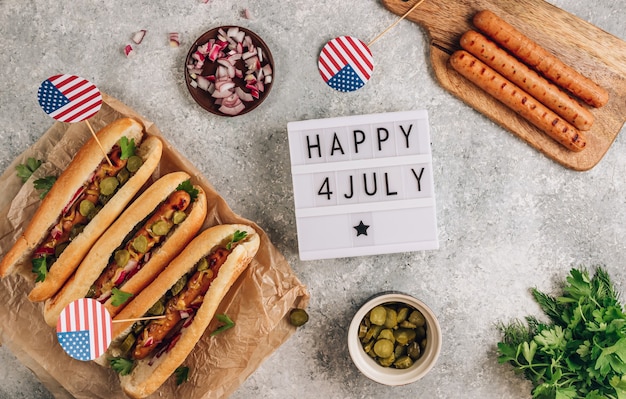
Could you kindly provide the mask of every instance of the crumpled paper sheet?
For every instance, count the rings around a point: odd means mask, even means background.
[[[102,109],[88,121],[96,131],[117,118],[129,116],[141,121],[149,134],[158,136],[164,141],[163,159],[154,174],[154,179],[169,172],[183,170],[190,174],[194,183],[202,186],[207,194],[208,214],[203,229],[216,224],[241,223],[253,226],[261,236],[261,245],[255,258],[224,299],[216,313],[227,313],[236,323],[235,327],[212,338],[208,333],[216,328],[215,320],[184,363],[190,370],[189,381],[177,387],[172,377],[151,397],[202,399],[226,397],[234,392],[255,369],[296,331],[288,322],[289,311],[296,307],[305,308],[310,298],[305,286],[296,277],[287,261],[269,240],[266,234],[258,225],[235,214],[210,184],[191,163],[180,155],[164,138],[156,126],[116,99],[103,94],[104,101]],[[19,360],[32,370],[57,398],[113,399],[126,397],[119,386],[118,377],[114,372],[95,363],[75,360],[67,355],[58,343],[54,329],[45,324],[42,316],[43,304],[29,302],[27,295],[34,285],[34,276],[30,271],[30,265],[24,265],[18,274],[0,280],[0,341],[14,353]],[[32,217],[39,203],[39,195],[31,183],[34,179],[51,174],[57,175],[70,161],[73,154],[91,135],[85,122],[70,124],[57,122],[30,148],[14,160],[0,178],[0,255],[4,256]],[[24,162],[29,156],[46,161],[24,185],[16,175],[14,166]]]

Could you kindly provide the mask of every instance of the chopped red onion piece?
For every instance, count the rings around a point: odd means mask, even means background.
[[[128,57],[132,56],[134,54],[134,50],[132,46],[129,44],[125,46],[124,51],[125,55]]]
[[[81,186],[75,193],[68,204],[63,208],[62,215],[64,215],[68,212],[78,199],[85,191],[86,190],[84,186]]]
[[[268,62],[266,55],[260,46],[254,45],[253,39],[237,26],[227,28],[219,28],[215,37],[198,46],[191,55],[187,67],[192,87],[204,90],[211,94],[214,104],[219,107],[219,111],[227,115],[237,115],[245,109],[244,102],[252,102],[260,98],[260,93],[265,91],[266,85],[271,83],[272,66]],[[217,63],[214,75],[203,75],[205,62]],[[242,60],[245,70],[240,68]]]
[[[122,284],[123,283],[125,278],[127,274],[128,273],[122,270],[119,274],[119,275],[115,281],[114,280],[114,285],[118,286]]]
[[[180,43],[180,34],[177,32],[170,32],[168,36],[169,36],[169,43],[171,47],[179,47]]]
[[[133,42],[137,44],[140,44],[145,36],[145,35],[147,32],[147,30],[143,29],[134,33],[132,37]]]
[[[54,253],[54,248],[47,247],[41,246],[34,252],[34,257],[40,257],[43,255],[53,255]]]
[[[252,15],[249,9],[247,8],[245,8],[242,12],[242,16],[247,19],[252,19]]]

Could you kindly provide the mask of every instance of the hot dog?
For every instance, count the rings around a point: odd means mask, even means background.
[[[542,103],[580,130],[589,130],[594,122],[594,117],[592,113],[551,83],[481,34],[474,31],[468,31],[461,36],[460,43],[463,48],[518,86],[533,96]]]
[[[586,140],[582,133],[531,96],[470,54],[464,50],[458,50],[450,58],[450,64],[456,71],[501,102],[522,116],[531,123],[549,135],[553,139],[572,151],[578,152],[583,150],[586,145]]]
[[[67,305],[76,299],[86,297],[93,298],[103,303],[113,317],[118,312],[138,293],[153,280],[193,237],[199,230],[206,216],[207,208],[205,192],[198,186],[193,186],[190,182],[190,176],[184,172],[173,172],[160,178],[144,191],[120,216],[93,246],[79,266],[74,274],[55,296],[46,301],[44,308],[44,318],[49,325],[55,326],[60,313]]]
[[[71,275],[92,245],[123,210],[149,178],[159,163],[162,151],[162,144],[159,138],[145,135],[141,123],[129,118],[123,118],[110,123],[96,134],[111,163],[109,164],[96,140],[92,138],[82,146],[48,192],[26,229],[0,263],[0,277],[16,272],[21,265],[32,263],[36,283],[28,298],[34,301],[42,301],[54,295]]]
[[[473,22],[476,27],[512,53],[522,61],[533,68],[556,84],[594,107],[601,107],[608,102],[609,96],[607,91],[563,62],[489,10],[482,10],[474,16]]]
[[[245,225],[218,225],[200,233],[169,266],[125,308],[113,320],[124,320],[157,315],[166,315],[161,319],[132,322],[113,322],[113,341],[106,356],[113,368],[120,373],[121,386],[128,396],[135,398],[144,398],[157,390],[184,361],[202,336],[212,320],[220,303],[232,285],[246,268],[258,250],[260,238],[253,228]]]

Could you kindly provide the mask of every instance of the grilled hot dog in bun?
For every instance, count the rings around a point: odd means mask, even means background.
[[[31,301],[42,301],[54,295],[72,274],[80,262],[97,239],[113,222],[149,178],[159,163],[162,151],[162,142],[156,137],[145,135],[141,123],[129,118],[122,118],[111,123],[97,133],[101,148],[93,137],[81,147],[45,197],[26,229],[0,263],[0,277],[15,273],[22,264],[30,264],[35,275],[35,286],[28,296]],[[102,149],[108,153],[111,166],[104,156]]]
[[[257,252],[260,242],[259,236],[252,227],[244,225],[219,225],[201,232],[165,270],[126,307],[113,320],[135,319],[146,316],[165,315],[162,319],[133,322],[115,322],[113,329],[114,340],[106,356],[112,367],[119,372],[121,385],[126,394],[133,398],[144,398],[157,390],[184,361],[202,336],[213,318],[220,303],[232,285],[248,265]]]
[[[58,317],[64,308],[74,300],[85,297],[93,298],[104,304],[113,317],[136,295],[153,280],[199,231],[206,217],[207,205],[205,193],[199,186],[193,186],[190,181],[190,176],[184,172],[173,172],[158,179],[136,199],[99,239],[88,253],[72,277],[55,296],[46,301],[44,309],[44,316],[47,323],[52,326],[56,325]]]

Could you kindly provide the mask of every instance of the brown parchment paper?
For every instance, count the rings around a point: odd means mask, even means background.
[[[178,387],[172,377],[151,397],[200,399],[221,398],[231,395],[263,361],[296,331],[288,322],[288,312],[295,307],[305,308],[310,297],[305,287],[294,274],[289,264],[258,225],[235,214],[211,185],[194,166],[171,146],[153,123],[139,115],[118,100],[103,94],[104,103],[100,111],[88,121],[96,131],[117,118],[128,116],[141,121],[149,134],[161,137],[164,143],[163,158],[152,179],[176,170],[183,170],[190,174],[194,183],[201,185],[207,194],[208,214],[203,229],[216,224],[231,223],[243,223],[253,226],[261,236],[261,243],[258,253],[246,271],[237,281],[221,304],[218,313],[227,313],[236,323],[235,328],[211,338],[209,332],[216,328],[216,322],[212,321],[203,337],[184,363],[190,370],[190,380]],[[13,352],[20,361],[32,370],[56,398],[112,399],[125,397],[119,386],[118,377],[114,372],[93,362],[77,361],[66,355],[58,343],[54,329],[49,327],[43,320],[43,304],[29,302],[27,295],[34,285],[34,277],[30,271],[31,266],[25,264],[18,274],[0,280],[0,342]],[[33,215],[40,201],[31,181],[42,176],[59,173],[70,161],[77,148],[91,136],[86,122],[71,124],[56,122],[33,146],[17,157],[0,178],[0,255],[4,256]],[[24,162],[29,156],[45,161],[24,185],[16,175],[14,166]]]

